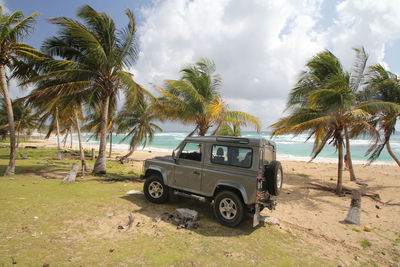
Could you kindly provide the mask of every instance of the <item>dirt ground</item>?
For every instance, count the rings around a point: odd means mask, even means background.
[[[362,185],[350,181],[348,172],[344,172],[344,187],[351,190],[356,189],[369,195],[380,194],[381,203],[367,196],[362,196],[361,207],[361,225],[351,225],[342,223],[349,210],[351,198],[350,194],[340,197],[331,192],[317,189],[315,185],[321,185],[335,188],[336,182],[337,165],[328,163],[313,163],[293,161],[283,161],[285,176],[283,191],[278,198],[278,205],[274,212],[264,211],[265,215],[273,216],[279,219],[281,223],[281,230],[286,231],[298,236],[306,241],[320,246],[322,255],[338,259],[344,266],[348,266],[360,257],[374,258],[386,266],[397,266],[399,258],[400,228],[399,216],[400,212],[400,197],[399,193],[400,183],[399,167],[392,165],[375,165],[369,166],[355,165],[356,176]],[[369,232],[363,230],[366,225],[373,229]],[[395,205],[383,205],[388,201]]]

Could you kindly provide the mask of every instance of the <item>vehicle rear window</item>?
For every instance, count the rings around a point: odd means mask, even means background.
[[[212,149],[211,162],[217,164],[227,165],[246,168],[250,168],[252,164],[252,153],[253,153],[251,148],[235,147],[231,146],[213,145]]]

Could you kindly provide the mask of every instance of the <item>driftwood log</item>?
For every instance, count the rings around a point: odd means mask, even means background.
[[[75,181],[76,179],[77,174],[79,169],[79,165],[76,163],[75,162],[72,166],[72,167],[68,175],[63,179],[62,183],[71,183]]]
[[[360,224],[361,204],[361,194],[358,190],[354,190],[352,193],[352,196],[350,208],[348,212],[347,216],[345,220],[346,223],[355,224],[359,225]]]

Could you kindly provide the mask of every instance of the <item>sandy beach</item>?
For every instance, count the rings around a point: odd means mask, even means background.
[[[350,190],[357,189],[370,196],[375,196],[375,199],[367,196],[362,196],[361,209],[361,225],[350,225],[341,223],[346,217],[350,205],[351,195],[347,194],[340,197],[329,191],[320,189],[321,186],[336,188],[337,165],[332,163],[322,163],[282,160],[284,175],[283,189],[278,199],[278,204],[275,212],[263,211],[263,215],[276,217],[280,222],[280,226],[276,226],[281,231],[289,233],[306,242],[314,244],[319,247],[318,252],[322,257],[338,260],[346,266],[354,262],[354,255],[361,257],[371,257],[378,258],[380,262],[386,265],[390,263],[395,252],[392,248],[400,238],[400,198],[399,194],[400,184],[399,166],[391,164],[374,164],[367,166],[360,164],[355,164],[355,172],[359,183],[351,182],[348,172],[344,172],[343,183],[344,188]],[[143,160],[170,154],[151,151],[135,151],[129,164],[140,172]],[[52,141],[41,141],[34,143],[25,143],[21,146],[33,145],[42,148],[57,147]],[[123,155],[128,151],[115,149],[113,153],[113,159],[119,155]],[[366,239],[371,244],[368,250],[364,249],[361,245]],[[365,226],[371,227],[372,231],[364,231]],[[92,149],[86,145],[85,149]],[[380,201],[376,200],[379,194]],[[76,145],[73,149],[79,149]]]

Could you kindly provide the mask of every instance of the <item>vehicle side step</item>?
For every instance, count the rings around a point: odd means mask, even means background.
[[[175,190],[173,191],[173,195],[177,196],[181,196],[187,198],[195,200],[206,203],[208,202],[206,198],[198,196],[197,196],[190,194]]]

